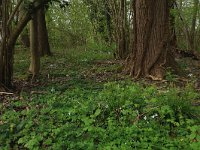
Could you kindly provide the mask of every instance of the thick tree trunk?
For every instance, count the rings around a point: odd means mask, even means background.
[[[170,13],[170,45],[173,49],[174,54],[175,53],[177,49],[177,42],[176,29],[175,24],[176,26],[175,21],[175,15],[172,13]],[[170,4],[170,9],[173,10],[175,9],[175,0],[171,0],[169,4]]]
[[[171,52],[170,45],[170,40],[169,17],[169,9],[168,0],[135,0],[135,21],[134,19],[135,25],[135,37],[134,50],[127,65],[128,71],[129,69],[130,74],[136,78],[143,77],[149,77],[154,80],[159,80],[163,79],[165,72],[166,67],[171,67],[172,69],[176,65]]]
[[[13,54],[13,48],[8,46],[7,39],[8,41],[10,33],[9,29],[10,30],[9,26],[7,26],[7,22],[9,18],[9,6],[10,1],[6,0],[3,0],[1,4],[2,4],[1,9],[2,18],[1,31],[1,38],[0,57],[0,81],[1,85],[9,88],[13,85],[11,83],[12,77],[12,72]]]
[[[51,56],[52,54],[50,50],[49,42],[48,37],[48,33],[46,25],[45,14],[44,5],[42,8],[38,10],[37,14],[38,22],[37,20],[38,26],[38,48],[41,56],[42,56],[46,55]]]

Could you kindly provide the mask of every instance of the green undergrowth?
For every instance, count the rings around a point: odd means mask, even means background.
[[[11,149],[50,150],[65,150],[69,149],[80,150],[92,149],[106,150],[115,149],[130,150],[134,149],[173,150],[181,149],[186,150],[198,150],[200,146],[200,117],[199,106],[193,106],[193,102],[200,99],[200,95],[189,85],[185,87],[179,88],[172,86],[166,86],[165,89],[150,85],[143,86],[141,83],[135,83],[126,78],[115,81],[116,77],[108,73],[117,74],[117,69],[120,68],[120,64],[100,65],[94,63],[101,61],[109,60],[111,57],[110,50],[104,50],[106,47],[100,47],[102,49],[97,53],[94,49],[99,46],[94,45],[83,49],[77,49],[66,51],[55,51],[53,57],[45,57],[41,59],[41,74],[38,78],[36,84],[31,87],[24,87],[19,96],[9,98],[0,103],[0,149],[5,150]],[[28,64],[28,51],[23,51],[17,50],[15,57],[15,79],[21,81],[26,80]],[[167,76],[171,83],[175,78],[170,72]],[[104,80],[104,74],[108,75],[108,79]]]
[[[192,101],[200,96],[190,88],[181,89],[169,89],[163,92],[152,86],[144,88],[138,84],[134,84],[130,82],[111,82],[104,85],[102,89],[94,89],[76,88],[66,91],[61,94],[59,91],[51,90],[45,94],[27,95],[23,92],[20,99],[13,99],[6,105],[0,104],[1,115],[0,136],[0,148],[3,149],[47,149],[102,149],[185,149],[198,149],[200,137],[199,112],[197,108],[192,106]]]
[[[57,77],[65,77],[69,75],[76,76],[76,77],[80,76],[81,71],[87,70],[91,68],[95,62],[96,61],[103,61],[112,59],[113,56],[112,47],[101,45],[103,44],[90,44],[87,46],[82,46],[71,49],[60,48],[58,49],[52,48],[53,56],[51,57],[46,56],[41,58],[41,78],[38,79],[40,79],[45,78],[50,75],[50,76]],[[14,63],[14,77],[17,79],[23,80],[27,78],[29,65],[30,63],[30,51],[27,49],[22,48],[24,47],[17,47],[16,49]]]

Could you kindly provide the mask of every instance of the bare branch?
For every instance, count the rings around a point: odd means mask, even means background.
[[[17,4],[15,8],[10,16],[8,20],[7,25],[11,25],[10,24],[13,18],[20,6],[23,1],[24,0],[20,0]]]

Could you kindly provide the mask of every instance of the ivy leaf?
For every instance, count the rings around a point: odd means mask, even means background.
[[[98,108],[95,112],[94,115],[91,115],[92,118],[94,118],[98,116],[101,112],[101,109]]]
[[[87,126],[91,125],[94,121],[95,120],[88,118],[90,117],[85,117],[81,119],[85,124]]]

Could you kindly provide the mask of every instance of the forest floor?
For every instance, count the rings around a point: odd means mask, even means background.
[[[34,92],[38,93],[43,92],[48,92],[49,89],[54,89],[61,92],[66,90],[69,88],[74,88],[78,86],[95,88],[108,82],[119,81],[130,81],[137,82],[141,84],[161,86],[162,88],[170,86],[179,87],[184,87],[189,84],[198,91],[200,91],[200,60],[193,59],[192,57],[180,57],[176,59],[184,73],[183,77],[172,73],[169,69],[166,73],[166,77],[165,80],[159,81],[155,81],[144,79],[134,80],[128,75],[123,72],[123,68],[124,66],[123,61],[115,60],[113,57],[112,52],[108,51],[97,51],[89,49],[89,50],[78,48],[80,49],[75,49],[63,51],[56,51],[52,57],[46,57],[42,58],[41,65],[41,74],[33,83],[28,75],[28,69],[30,61],[28,56],[30,52],[25,49],[23,51],[19,50],[16,52],[14,76],[14,83],[17,89],[16,92],[18,93],[23,92],[27,92],[29,93]]]
[[[114,59],[111,51],[107,50],[98,51],[91,49],[87,49],[76,48],[78,49],[55,51],[53,57],[46,57],[42,58],[41,65],[41,75],[37,77],[36,81],[32,82],[29,76],[27,71],[30,63],[29,57],[29,51],[25,50],[17,50],[17,54],[15,60],[15,76],[14,83],[17,89],[16,92],[18,94],[22,92],[28,93],[43,94],[50,92],[52,90],[63,92],[68,89],[76,88],[78,87],[95,89],[100,87],[102,88],[104,84],[108,82],[127,81],[127,82],[131,81],[136,82],[142,85],[149,86],[156,86],[162,89],[169,87],[178,87],[183,88],[189,85],[197,91],[200,91],[200,60],[193,59],[193,57],[184,57],[180,56],[176,60],[183,71],[184,75],[179,76],[172,73],[169,69],[166,73],[166,77],[165,80],[159,81],[155,81],[144,79],[134,80],[128,75],[123,72],[123,68],[124,66],[123,61],[116,60]]]
[[[200,93],[200,61],[187,57],[177,59],[182,69],[186,71],[186,75],[183,77],[178,76],[167,70],[165,81],[152,81],[144,79],[136,81],[132,79],[127,75],[123,73],[123,62],[113,59],[112,52],[104,49],[101,50],[76,48],[78,49],[54,51],[53,57],[45,57],[41,59],[41,74],[34,82],[28,77],[29,57],[29,50],[16,49],[14,72],[14,80],[16,88],[16,92],[5,95],[0,95],[0,127],[7,131],[0,131],[0,141],[4,139],[5,144],[0,144],[0,148],[4,148],[13,145],[13,148],[21,148],[25,147],[29,149],[50,147],[54,149],[55,147],[77,149],[93,149],[96,143],[100,149],[122,146],[120,147],[127,149],[135,145],[135,148],[144,148],[150,147],[154,149],[160,146],[157,142],[163,137],[161,145],[166,148],[191,148],[196,149],[199,145],[200,134],[199,129],[199,113],[192,113],[199,111]],[[134,118],[131,122],[139,122],[136,128],[141,127],[141,131],[147,137],[156,134],[157,139],[152,139],[145,141],[141,135],[135,135],[141,145],[138,145],[134,142],[124,145],[123,137],[118,128],[125,130],[124,126],[132,130],[132,126],[119,124],[115,121],[122,119],[124,123],[129,124],[131,120],[126,118],[130,116]],[[145,128],[144,121],[147,121],[144,117],[159,115],[158,126],[150,123],[150,127]],[[132,101],[134,101],[133,107],[137,110],[135,116],[131,116],[133,111],[123,107],[132,106]],[[125,135],[127,140],[132,137],[127,130]],[[160,129],[159,135],[156,131],[159,125],[165,126]],[[181,115],[184,119],[185,123],[180,122],[181,119],[176,115]],[[179,131],[184,131],[188,125],[187,133],[179,133]],[[74,130],[63,136],[62,132],[68,132],[68,130]],[[64,127],[67,121],[71,126]],[[158,99],[165,99],[166,101],[159,102]],[[73,117],[69,114],[73,113],[77,115]],[[119,141],[113,140],[119,136]],[[133,96],[130,91],[137,93]],[[162,124],[169,124],[170,128]],[[137,99],[144,101],[138,103]],[[161,123],[159,119],[166,120]],[[159,103],[153,108],[154,103]],[[176,117],[169,118],[172,114]],[[106,134],[105,139],[101,134]],[[110,106],[110,112],[106,109]],[[71,142],[62,143],[66,140]],[[148,131],[151,127],[153,131]],[[134,98],[131,101],[129,97]],[[163,135],[167,133],[170,136]],[[78,141],[75,137],[79,137]],[[193,121],[187,122],[191,119]],[[36,128],[37,125],[41,126]]]

